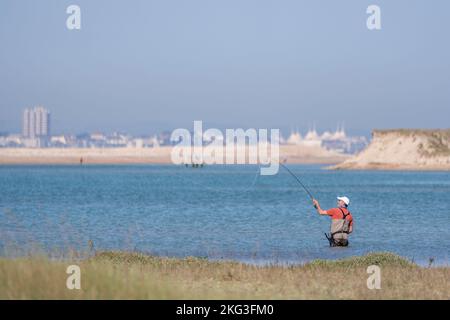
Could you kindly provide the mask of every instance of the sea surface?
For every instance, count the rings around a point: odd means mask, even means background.
[[[170,165],[38,165],[1,165],[0,170],[0,255],[10,255],[13,248],[26,250],[37,247],[46,250],[86,249],[90,240],[94,243],[92,250],[133,250],[157,255],[178,257],[193,256],[214,259],[229,259],[252,263],[302,263],[318,258],[334,259],[377,251],[391,251],[424,265],[445,265],[449,265],[450,239],[450,172],[330,171],[318,165],[288,165],[326,209],[336,205],[336,196],[345,195],[351,199],[350,210],[354,217],[354,230],[348,248],[330,248],[323,233],[329,232],[330,218],[316,213],[308,196],[292,176],[283,167],[276,176],[260,176],[258,165],[207,166],[198,168]]]

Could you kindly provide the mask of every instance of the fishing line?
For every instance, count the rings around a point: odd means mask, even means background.
[[[303,188],[312,200],[314,199],[314,198],[311,193],[301,181],[294,173],[292,173],[290,169],[280,162],[279,164],[289,172],[297,181]]]
[[[260,165],[258,165],[257,171],[252,183],[249,189],[247,190],[252,190],[254,187],[258,179],[258,177],[260,174]]]

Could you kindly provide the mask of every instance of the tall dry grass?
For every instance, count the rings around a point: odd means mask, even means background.
[[[53,260],[43,256],[36,256],[24,258],[0,258],[0,299],[7,299],[450,299],[450,267],[422,268],[392,254],[381,253],[335,261],[318,260],[301,266],[257,266],[225,261],[216,262],[195,258],[178,259],[147,256],[136,253],[114,252],[102,252],[90,258],[78,260]],[[367,278],[366,267],[372,264],[380,265],[382,274],[381,290],[369,290],[366,285]],[[66,286],[67,276],[66,269],[69,264],[78,264],[81,269],[81,290],[69,290]]]

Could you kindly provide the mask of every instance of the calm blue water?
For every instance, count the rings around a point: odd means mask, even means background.
[[[438,264],[447,264],[450,250],[450,172],[411,172],[327,171],[318,166],[290,165],[291,170],[298,174],[324,208],[334,207],[336,195],[347,195],[352,201],[350,209],[355,219],[354,231],[348,248],[329,248],[323,233],[329,231],[330,218],[315,213],[308,198],[291,176],[282,168],[277,176],[257,176],[257,166],[210,166],[197,169],[174,166],[146,165],[88,166],[0,166],[0,248],[6,248],[7,244],[14,243],[24,246],[37,243],[46,248],[86,248],[88,240],[93,240],[97,249],[137,250],[159,255],[208,257],[212,259],[234,259],[250,262],[303,262],[316,258],[337,258],[374,251],[392,251],[425,265],[431,257]]]

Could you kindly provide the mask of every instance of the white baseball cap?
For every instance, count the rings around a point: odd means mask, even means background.
[[[350,204],[350,199],[348,197],[344,196],[340,197],[337,197],[338,200],[342,200],[347,206]]]

